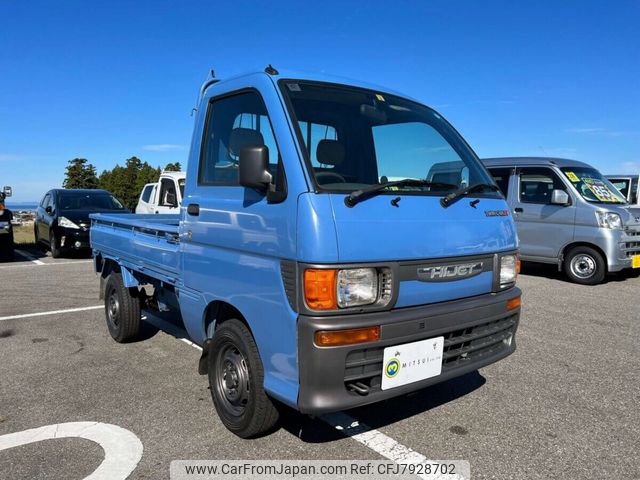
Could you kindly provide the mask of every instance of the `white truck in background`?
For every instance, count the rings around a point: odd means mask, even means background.
[[[157,183],[150,183],[145,185],[140,195],[138,203],[135,210],[135,214],[179,214],[184,192],[186,172],[163,171]]]

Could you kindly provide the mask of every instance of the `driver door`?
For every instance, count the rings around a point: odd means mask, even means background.
[[[575,201],[566,185],[562,180],[550,167],[524,167],[517,170],[517,194],[514,199],[513,206],[513,211],[518,233],[522,258],[526,260],[552,263],[557,259],[563,247],[572,241],[574,237],[576,209]],[[563,190],[569,195],[570,205],[557,205],[550,203],[553,189]]]

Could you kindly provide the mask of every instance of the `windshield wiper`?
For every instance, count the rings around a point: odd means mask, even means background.
[[[353,192],[345,198],[345,204],[350,208],[355,206],[360,201],[372,197],[377,193],[385,189],[396,186],[434,187],[451,189],[456,187],[457,185],[446,183],[415,179],[402,179],[404,180],[393,181],[376,184],[366,188],[359,190]]]
[[[478,183],[470,186],[464,187],[441,198],[440,201],[442,207],[446,208],[460,198],[475,192],[479,192],[483,190],[499,191],[499,187],[494,184],[482,183]]]

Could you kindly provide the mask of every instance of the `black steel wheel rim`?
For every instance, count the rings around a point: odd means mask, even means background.
[[[229,342],[224,344],[218,353],[216,360],[216,378],[214,384],[217,396],[227,411],[234,416],[241,416],[244,412],[248,403],[250,391],[249,382],[249,372],[247,363],[245,358],[241,351],[232,343]]]
[[[107,301],[106,305],[107,307],[107,317],[110,323],[114,328],[118,327],[119,323],[120,303],[115,289],[111,289],[107,297]]]

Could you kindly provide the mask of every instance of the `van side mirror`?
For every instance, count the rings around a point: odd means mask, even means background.
[[[565,206],[569,204],[569,196],[566,191],[559,189],[553,189],[551,196],[551,204],[556,205],[561,205]]]
[[[52,214],[53,210],[54,209],[50,206],[48,206],[45,208],[45,212],[48,214]]]
[[[267,191],[268,187],[272,180],[272,176],[269,170],[269,151],[267,145],[260,145],[258,146],[251,146],[242,148],[239,157],[239,181],[242,186],[256,189],[262,191]]]
[[[177,197],[176,199],[176,194],[172,192],[167,192],[166,197],[166,203],[172,208],[177,208],[178,206]]]

